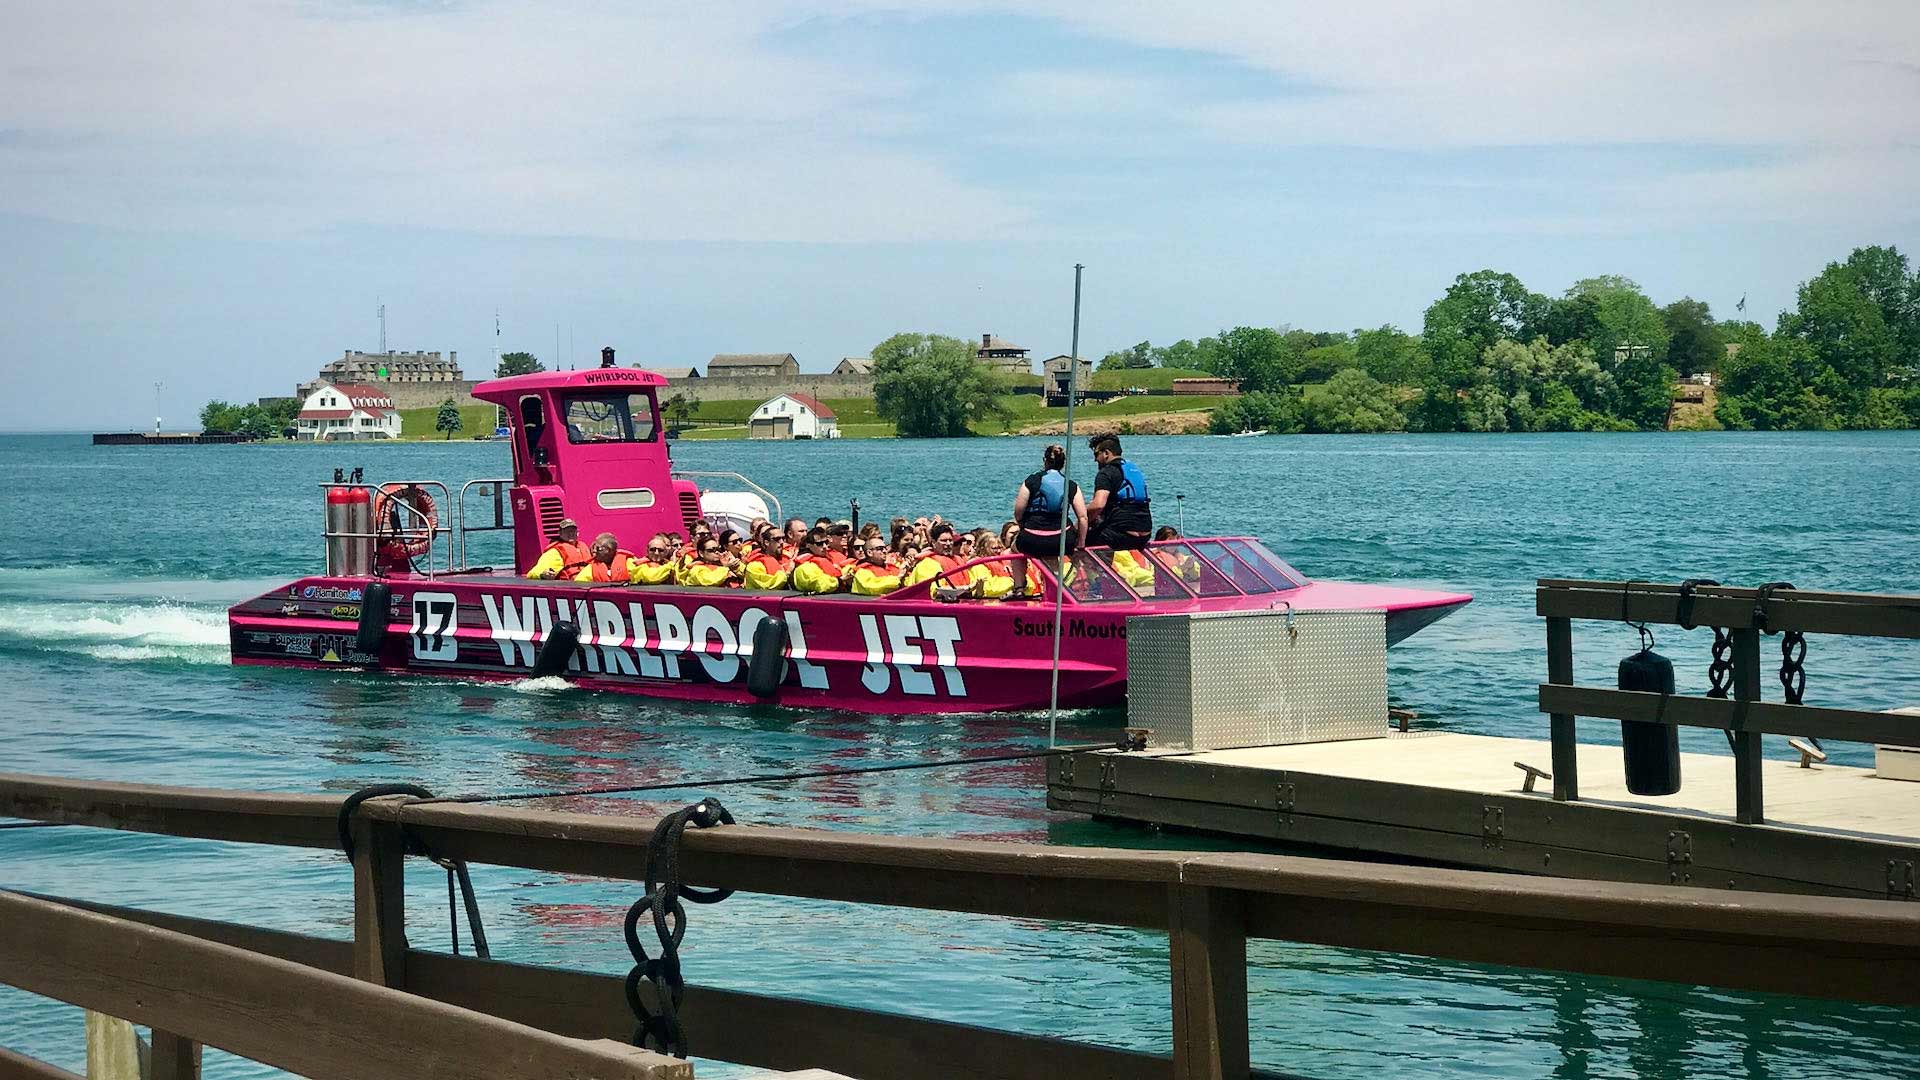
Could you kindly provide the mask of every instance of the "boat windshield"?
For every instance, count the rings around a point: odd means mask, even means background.
[[[569,397],[565,404],[566,431],[570,443],[651,442],[656,437],[652,397],[646,394],[599,393]]]
[[[1192,549],[1215,567],[1235,587],[1246,594],[1257,594],[1273,592],[1278,588],[1257,570],[1252,563],[1228,549],[1228,541],[1205,540],[1191,542]]]
[[[1277,590],[1285,590],[1302,587],[1307,584],[1306,579],[1290,566],[1257,541],[1245,539],[1228,539],[1222,543],[1249,565],[1265,580]]]
[[[1159,553],[1147,550],[1113,550],[1105,548],[1090,548],[1087,553],[1099,559],[1144,601],[1170,601],[1191,599],[1195,595],[1188,587],[1182,574],[1168,566]],[[1199,570],[1200,560],[1189,557],[1187,561],[1194,571]],[[1234,591],[1223,582],[1220,587],[1226,594]]]
[[[1082,603],[1127,602],[1133,601],[1135,597],[1122,582],[1121,578],[1101,560],[1111,553],[1103,552],[1082,553],[1068,559],[1065,573],[1061,575],[1066,593]]]

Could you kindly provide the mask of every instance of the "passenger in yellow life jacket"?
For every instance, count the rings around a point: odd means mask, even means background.
[[[638,560],[634,554],[619,547],[617,538],[611,532],[604,532],[597,536],[591,548],[590,560],[572,579],[577,582],[631,584],[633,566]]]
[[[786,588],[790,575],[790,570],[782,556],[782,539],[778,530],[769,525],[759,531],[754,541],[757,552],[744,561],[741,572],[744,585],[747,589],[772,590]]]
[[[806,535],[803,552],[796,561],[791,574],[791,587],[804,593],[823,594],[841,591],[844,581],[851,576],[852,564],[837,552],[830,550],[828,530],[817,526]]]
[[[865,539],[861,560],[855,565],[850,581],[850,591],[856,595],[875,596],[884,595],[898,589],[902,583],[903,568],[891,560],[888,541],[877,535]]]
[[[720,587],[737,584],[737,572],[723,563],[724,551],[718,539],[710,534],[702,537],[696,560],[680,571],[677,581],[681,586],[708,587]]]
[[[674,580],[676,567],[673,557],[673,537],[663,532],[654,535],[648,542],[646,556],[632,561],[630,565],[630,580],[632,584],[641,585],[671,584]]]
[[[560,523],[556,533],[556,539],[546,548],[526,575],[528,579],[545,580],[573,580],[591,559],[591,552],[587,546],[578,541],[578,525],[572,518],[564,518]]]
[[[939,522],[932,526],[929,533],[933,551],[918,561],[904,583],[911,585],[932,582],[928,590],[931,597],[941,587],[972,587],[974,582],[970,572],[959,569],[967,560],[955,554],[955,531],[950,524]]]
[[[969,571],[971,577],[980,590],[980,594],[986,599],[1003,599],[1013,596],[1038,596],[1041,590],[1038,573],[1030,561],[1026,563],[1028,579],[1024,593],[1016,590],[1017,581],[1012,559],[1000,559],[993,562],[976,564]],[[998,535],[988,532],[981,534],[974,547],[972,555],[976,558],[990,558],[1004,554],[1005,546]]]
[[[1121,578],[1140,595],[1149,597],[1154,594],[1155,576],[1151,561],[1145,551],[1121,549],[1113,552],[1111,565]]]

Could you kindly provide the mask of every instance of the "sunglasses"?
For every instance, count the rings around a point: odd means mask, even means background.
[[[701,548],[701,554],[720,554],[721,548],[717,546],[710,546]]]

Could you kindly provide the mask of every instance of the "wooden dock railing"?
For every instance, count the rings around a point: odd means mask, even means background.
[[[1679,584],[1555,579],[1538,580],[1535,607],[1546,623],[1548,678],[1539,688],[1539,709],[1550,715],[1555,800],[1577,800],[1576,718],[1580,716],[1718,729],[1731,733],[1736,789],[1736,819],[1745,824],[1765,823],[1761,768],[1763,734],[1803,736],[1910,746],[1920,745],[1920,717],[1868,710],[1808,706],[1763,701],[1762,632],[1920,639],[1920,597],[1785,589],[1770,593],[1762,604],[1756,588],[1700,586],[1685,601]],[[1684,618],[1699,628],[1724,628],[1732,639],[1730,697],[1671,695],[1574,685],[1571,619],[1681,626]]]
[[[1063,1076],[1234,1078],[1248,1076],[1247,940],[1261,938],[1534,968],[1883,1003],[1920,1004],[1920,905],[1550,879],[1252,854],[1065,848],[739,825],[686,832],[679,865],[685,883],[847,902],[1135,927],[1169,934],[1173,1035],[1171,1057],[767,995],[690,986],[680,1016],[696,1055],[774,1069],[823,1067],[865,1080],[1056,1080]],[[625,1037],[632,1031],[619,977],[411,949],[404,934],[403,829],[445,859],[632,880],[643,868],[652,820],[389,798],[365,802],[356,818],[354,939],[348,942],[226,923],[66,901],[73,920],[105,915],[285,961],[360,980],[579,1040]],[[340,797],[153,787],[0,774],[0,815],[217,840],[333,849]],[[0,982],[59,990],[46,973],[74,963],[85,942],[15,939],[0,955]],[[10,910],[57,911],[47,900],[9,898]],[[171,1031],[227,1047],[210,1028]],[[695,934],[725,932],[711,917]],[[149,989],[174,986],[159,974]],[[96,1001],[107,1012],[128,1002]],[[171,1013],[155,1023],[186,1024]]]

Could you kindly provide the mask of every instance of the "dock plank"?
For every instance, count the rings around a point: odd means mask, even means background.
[[[1641,797],[1627,792],[1619,747],[1580,745],[1581,800],[1557,803],[1545,783],[1529,794],[1516,761],[1547,770],[1552,752],[1546,740],[1418,731],[1372,740],[1205,751],[1091,752],[1049,771],[1049,804],[1057,809],[1272,840],[1469,866],[1591,879],[1696,884],[1754,890],[1906,898],[1904,866],[1920,858],[1920,783],[1881,779],[1868,769],[1829,765],[1802,770],[1794,761],[1764,761],[1769,821],[1765,826],[1739,825],[1733,758],[1708,754],[1683,754],[1683,788],[1673,796]]]

